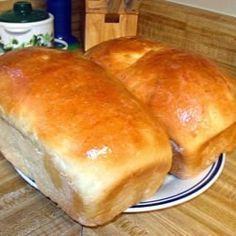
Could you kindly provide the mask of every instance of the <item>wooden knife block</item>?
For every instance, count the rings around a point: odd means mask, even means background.
[[[109,7],[106,0],[86,0],[85,28],[85,34],[84,47],[85,51],[95,45],[107,40],[119,37],[126,36],[132,36],[136,35],[137,30],[138,12],[137,7],[129,9],[125,9],[124,1],[117,1],[119,0],[114,1],[114,4],[118,4],[113,9],[109,9]]]

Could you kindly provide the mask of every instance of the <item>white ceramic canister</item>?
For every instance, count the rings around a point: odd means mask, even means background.
[[[68,45],[64,42],[59,40],[54,40],[54,28],[53,23],[54,19],[53,15],[42,10],[33,10],[30,2],[20,1],[14,4],[13,10],[7,11],[0,15],[0,54],[19,48],[29,47],[34,46],[44,46],[49,47],[53,46],[54,41],[61,43],[64,47],[66,49]]]

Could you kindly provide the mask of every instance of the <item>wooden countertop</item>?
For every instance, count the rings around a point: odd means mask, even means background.
[[[0,154],[0,236],[29,235],[81,235],[92,236],[99,235],[103,236],[130,235],[134,236],[139,235],[231,235],[235,235],[236,229],[236,150],[233,154],[227,155],[225,167],[219,179],[214,183],[212,187],[202,194],[194,199],[180,205],[166,209],[147,213],[123,214],[111,223],[101,227],[95,228],[91,228],[83,227],[79,224],[75,222],[61,210],[51,201],[26,183],[16,172],[8,161]]]

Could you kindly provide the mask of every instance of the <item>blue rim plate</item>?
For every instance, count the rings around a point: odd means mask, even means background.
[[[185,180],[182,180],[170,175],[167,176],[162,186],[156,193],[154,196],[131,207],[126,210],[125,213],[131,213],[144,212],[158,210],[178,205],[188,201],[198,196],[212,186],[214,182],[218,179],[223,169],[225,162],[225,154],[221,154],[216,162],[215,162],[209,167],[197,176],[193,178]],[[23,174],[20,170],[16,169],[16,170],[23,179],[35,188],[38,189],[36,183],[31,179]]]
[[[175,206],[188,201],[198,196],[212,186],[213,184],[218,178],[222,172],[225,162],[225,154],[221,154],[216,162],[215,162],[209,167],[197,176],[193,178],[185,180],[182,180],[170,175],[167,176],[162,186],[156,193],[153,197],[144,201],[140,202],[140,203],[129,208],[125,211],[126,213],[145,212],[149,211],[158,210],[170,207]]]

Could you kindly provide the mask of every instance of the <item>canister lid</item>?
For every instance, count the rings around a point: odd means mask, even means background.
[[[1,14],[0,15],[0,22],[19,23],[24,23],[41,21],[49,18],[49,15],[47,11],[36,9],[32,9],[32,6],[30,2],[23,1],[19,1],[15,3],[14,2],[14,6],[12,10],[6,11]]]

